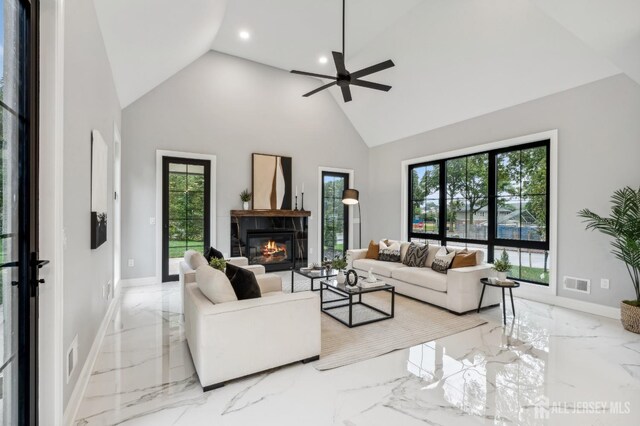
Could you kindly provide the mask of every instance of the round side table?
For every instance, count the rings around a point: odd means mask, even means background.
[[[479,280],[483,285],[480,300],[478,306],[477,312],[479,313],[482,305],[482,302],[486,286],[501,288],[502,292],[503,321],[506,326],[506,312],[505,293],[505,289],[509,290],[511,304],[512,308],[512,312],[515,319],[515,309],[513,300],[512,289],[520,287],[520,283],[514,281],[513,285],[502,285],[495,283],[489,282],[488,278],[483,278]]]

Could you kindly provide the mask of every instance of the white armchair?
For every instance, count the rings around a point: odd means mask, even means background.
[[[318,359],[321,347],[320,305],[318,296],[311,292],[287,294],[282,292],[280,283],[268,278],[270,274],[256,276],[262,293],[262,298],[240,300],[214,304],[199,290],[198,283],[193,282],[185,284],[184,301],[185,333],[199,380],[205,392],[223,386],[227,381],[298,361],[306,362]],[[206,265],[199,268],[210,268]]]

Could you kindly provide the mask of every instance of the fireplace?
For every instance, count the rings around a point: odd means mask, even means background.
[[[274,229],[268,230],[247,230],[247,255],[250,264],[260,264],[264,266],[266,271],[288,270],[294,266],[295,247],[294,244],[294,231]]]

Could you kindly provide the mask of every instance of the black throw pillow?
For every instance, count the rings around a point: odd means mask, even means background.
[[[205,253],[205,257],[208,262],[210,262],[212,258],[218,259],[222,259],[224,258],[223,253],[212,247],[210,247],[210,249]]]
[[[243,268],[227,263],[225,271],[226,276],[228,277],[230,281],[238,300],[257,298],[261,298],[261,292],[254,273]]]

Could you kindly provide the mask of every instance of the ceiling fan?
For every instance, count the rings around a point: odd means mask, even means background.
[[[389,91],[391,86],[363,80],[361,78],[392,67],[395,65],[392,60],[388,60],[352,73],[348,72],[345,66],[345,4],[346,0],[343,0],[342,11],[342,52],[332,52],[333,57],[337,72],[336,77],[326,75],[295,70],[292,70],[291,73],[316,77],[333,80],[333,81],[314,90],[303,95],[303,97],[308,97],[319,92],[335,85],[340,86],[345,103],[352,100],[351,92],[349,86],[353,85],[383,91]]]

